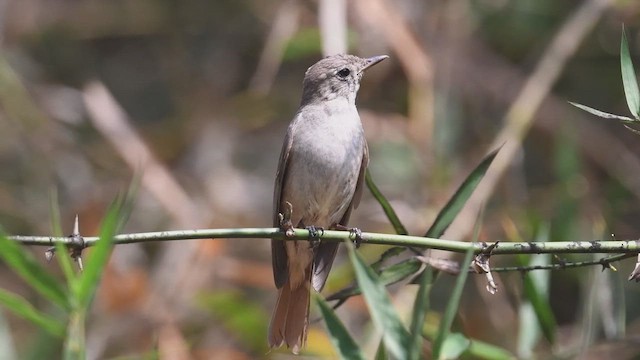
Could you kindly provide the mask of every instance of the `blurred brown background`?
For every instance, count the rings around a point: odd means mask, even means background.
[[[481,239],[485,241],[534,240],[539,229],[549,226],[551,240],[636,239],[640,231],[640,138],[616,123],[595,118],[568,105],[567,99],[617,114],[628,114],[620,77],[619,50],[622,23],[626,28],[633,60],[640,67],[640,1],[573,0],[433,0],[273,1],[138,0],[132,1],[0,0],[0,223],[9,234],[50,235],[50,194],[57,193],[64,229],[70,232],[74,214],[79,214],[82,235],[94,235],[107,205],[138,173],[144,175],[126,232],[217,227],[270,227],[271,198],[277,160],[285,129],[298,105],[304,71],[335,43],[348,38],[349,52],[363,56],[387,54],[391,57],[365,76],[357,101],[371,150],[371,174],[412,234],[422,235],[459,184],[488,151],[505,142],[505,152],[475,201],[486,204]],[[266,325],[275,298],[268,240],[197,240],[116,246],[87,324],[89,358],[144,357],[157,349],[168,358],[287,358],[286,352],[266,352]],[[638,312],[632,305],[640,300],[640,286],[623,281],[634,263],[627,260],[616,274],[589,268],[543,274],[562,338],[552,349],[542,339],[536,344],[539,353],[629,356],[637,351]],[[519,273],[499,277],[499,294],[489,297],[479,276],[468,283],[456,327],[468,336],[495,344],[526,358],[518,349],[522,291]],[[33,325],[2,312],[0,331],[6,354],[20,357],[35,348],[58,352],[60,344],[35,331]],[[337,313],[370,355],[377,344],[363,301],[354,297]],[[365,231],[393,232],[378,205],[367,191],[351,222]],[[333,355],[321,321],[311,331],[308,353],[322,357]],[[0,263],[0,285],[38,303],[38,297]],[[453,225],[446,238],[468,240],[476,216],[472,208]],[[445,307],[453,277],[442,276],[433,289],[433,317]],[[340,259],[325,291],[332,292],[351,283],[350,266]],[[411,287],[393,287],[399,309],[411,310]],[[382,248],[366,245],[360,250],[373,261]],[[493,260],[499,265],[513,263],[509,256]],[[42,259],[42,249],[31,249]]]

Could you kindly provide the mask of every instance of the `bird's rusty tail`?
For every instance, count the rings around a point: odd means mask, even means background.
[[[277,348],[285,343],[296,355],[306,343],[309,314],[311,282],[311,266],[305,273],[305,280],[295,288],[290,288],[290,283],[288,280],[279,290],[276,305],[271,318],[268,335],[268,340],[270,348]]]

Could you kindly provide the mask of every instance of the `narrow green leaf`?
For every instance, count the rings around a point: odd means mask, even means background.
[[[414,258],[410,258],[392,265],[382,270],[379,275],[379,281],[385,286],[393,284],[404,279],[420,270],[422,263]],[[342,299],[361,294],[361,290],[357,284],[355,285],[344,289],[332,294],[327,297],[327,301]]]
[[[638,120],[628,117],[604,112],[584,105],[577,103],[569,101],[570,104],[580,109],[602,118],[618,120],[624,123],[637,123]]]
[[[375,325],[378,330],[382,331],[383,335],[383,340],[387,349],[395,358],[402,359],[407,359],[409,354],[410,342],[410,336],[392,305],[389,297],[384,286],[379,280],[376,274],[370,267],[366,265],[362,259],[356,252],[352,244],[348,242],[346,242],[350,258],[355,270],[356,278],[361,289]]]
[[[65,332],[64,330],[64,326],[61,322],[50,316],[41,312],[35,308],[25,299],[17,295],[2,289],[0,289],[0,305],[1,305],[16,315],[25,319],[33,323],[50,334],[57,337],[63,337]]]
[[[555,318],[547,298],[545,298],[537,288],[532,278],[530,273],[524,274],[523,283],[523,288],[524,296],[528,299],[531,304],[539,322],[542,332],[548,341],[552,344],[555,342],[555,331],[556,327]]]
[[[86,308],[76,308],[70,314],[67,333],[65,340],[63,352],[63,360],[84,360],[86,357],[85,332]]]
[[[28,283],[31,287],[48,300],[60,307],[64,309],[69,309],[69,304],[64,290],[60,283],[27,252],[21,246],[5,237],[4,234],[0,234],[0,258],[15,272]]]
[[[374,197],[382,207],[385,214],[391,223],[394,228],[395,232],[400,235],[409,235],[406,229],[395,212],[395,211],[376,185],[373,180],[371,176],[369,171],[367,169],[365,176],[365,181],[367,186],[371,192]]]
[[[442,350],[439,358],[444,359],[458,359],[463,353],[469,349],[471,345],[471,341],[463,335],[459,333],[450,333],[446,338],[442,346]]]
[[[534,314],[538,326],[530,330],[541,331],[547,340],[552,344],[554,343],[556,330],[557,325],[549,302],[548,293],[548,277],[548,273],[536,273],[528,272],[523,275],[523,289],[524,297]],[[531,266],[548,264],[550,260],[550,254],[534,256],[529,262],[527,256],[518,256],[516,258],[521,266]],[[545,242],[549,241],[550,231],[550,226],[547,224],[542,224],[537,231],[535,242]],[[532,343],[529,345],[533,346],[536,344]],[[525,350],[523,346],[522,350]]]
[[[482,161],[463,182],[442,210],[441,210],[433,224],[427,232],[426,237],[431,237],[436,238],[440,237],[455,218],[477,186],[500,149],[496,149],[487,155]],[[404,279],[420,270],[421,265],[416,259],[410,259],[394,265],[384,270],[380,274],[380,278],[383,284],[388,285]],[[407,247],[392,247],[384,252],[378,260],[371,265],[375,270],[385,261],[406,251]],[[347,298],[361,293],[358,285],[339,291],[327,297],[327,300],[334,300]],[[370,177],[367,177],[367,183],[372,193],[379,192],[373,183],[369,183]],[[382,196],[378,200],[385,210],[385,205],[389,203]],[[395,214],[389,205],[392,216],[388,215],[393,224],[392,218]],[[395,231],[399,231],[397,227]]]
[[[88,307],[99,284],[101,275],[106,265],[113,246],[112,238],[116,235],[120,221],[120,214],[122,210],[123,202],[122,198],[118,198],[111,206],[102,222],[99,239],[93,247],[86,261],[83,261],[84,265],[84,269],[78,280],[76,299],[78,305],[82,308]]]
[[[384,345],[384,341],[381,339],[376,352],[374,360],[386,360],[389,358],[387,354],[386,349]]]
[[[438,238],[442,236],[448,227],[462,209],[486,173],[489,167],[501,148],[501,147],[490,152],[463,182],[451,198],[439,213],[431,227],[426,232],[425,237]]]
[[[330,339],[338,353],[339,357],[342,359],[360,359],[364,360],[365,358],[356,342],[355,342],[335,313],[322,297],[318,294],[314,294],[314,298],[319,308],[328,330]]]
[[[510,360],[518,358],[512,353],[508,350],[485,342],[473,339],[469,339],[470,343],[468,348],[465,354],[468,354],[468,357],[474,359],[480,359],[503,360]]]
[[[441,359],[442,355],[441,353],[444,342],[448,336],[459,305],[462,294],[468,273],[466,270],[472,259],[474,253],[471,247],[466,253],[462,264],[462,269],[458,277],[443,317],[440,324],[438,332],[433,343],[433,359]]]
[[[74,289],[73,287],[77,279],[76,274],[73,269],[72,260],[67,247],[61,243],[55,243],[55,253],[54,257],[57,259],[58,263],[62,270],[68,285],[71,293],[74,293]]]
[[[60,243],[55,243],[55,252],[58,263],[62,270],[68,285],[72,287],[76,277],[71,263],[71,259],[65,246]],[[60,214],[58,202],[58,194],[56,189],[52,188],[50,192],[49,200],[51,219],[51,228],[53,236],[64,236],[60,222]]]
[[[410,349],[410,359],[418,359],[422,358],[422,331],[424,324],[425,318],[429,305],[429,295],[433,281],[433,269],[428,264],[426,268],[422,273],[420,277],[420,285],[417,292],[412,315],[411,332],[412,337],[411,342],[412,345]]]
[[[458,276],[448,304],[446,308],[433,344],[432,354],[434,359],[439,359],[443,358],[442,353],[444,343],[450,333],[451,326],[456,315],[468,273],[469,273],[468,268],[474,254],[473,248],[469,248],[465,255],[464,259],[461,266],[461,270]],[[473,241],[476,242],[478,238],[480,230],[480,221],[483,211],[481,210],[476,221],[474,232]]]
[[[624,90],[629,110],[636,119],[640,119],[640,92],[637,81],[627,42],[626,33],[623,26],[620,52],[621,70]]]

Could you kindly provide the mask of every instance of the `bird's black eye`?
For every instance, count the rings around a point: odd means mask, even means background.
[[[348,68],[344,68],[339,71],[338,71],[337,75],[342,78],[345,78],[349,76],[350,74],[350,70]]]

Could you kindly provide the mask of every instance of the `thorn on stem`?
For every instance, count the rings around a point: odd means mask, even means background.
[[[82,252],[87,246],[83,238],[80,234],[79,227],[79,222],[78,215],[76,215],[73,228],[72,234],[68,236],[70,242],[66,243],[67,248],[68,247],[71,258],[77,263],[81,272],[83,269],[82,257]],[[45,252],[45,257],[47,261],[51,261],[55,254],[55,247],[49,247]]]

